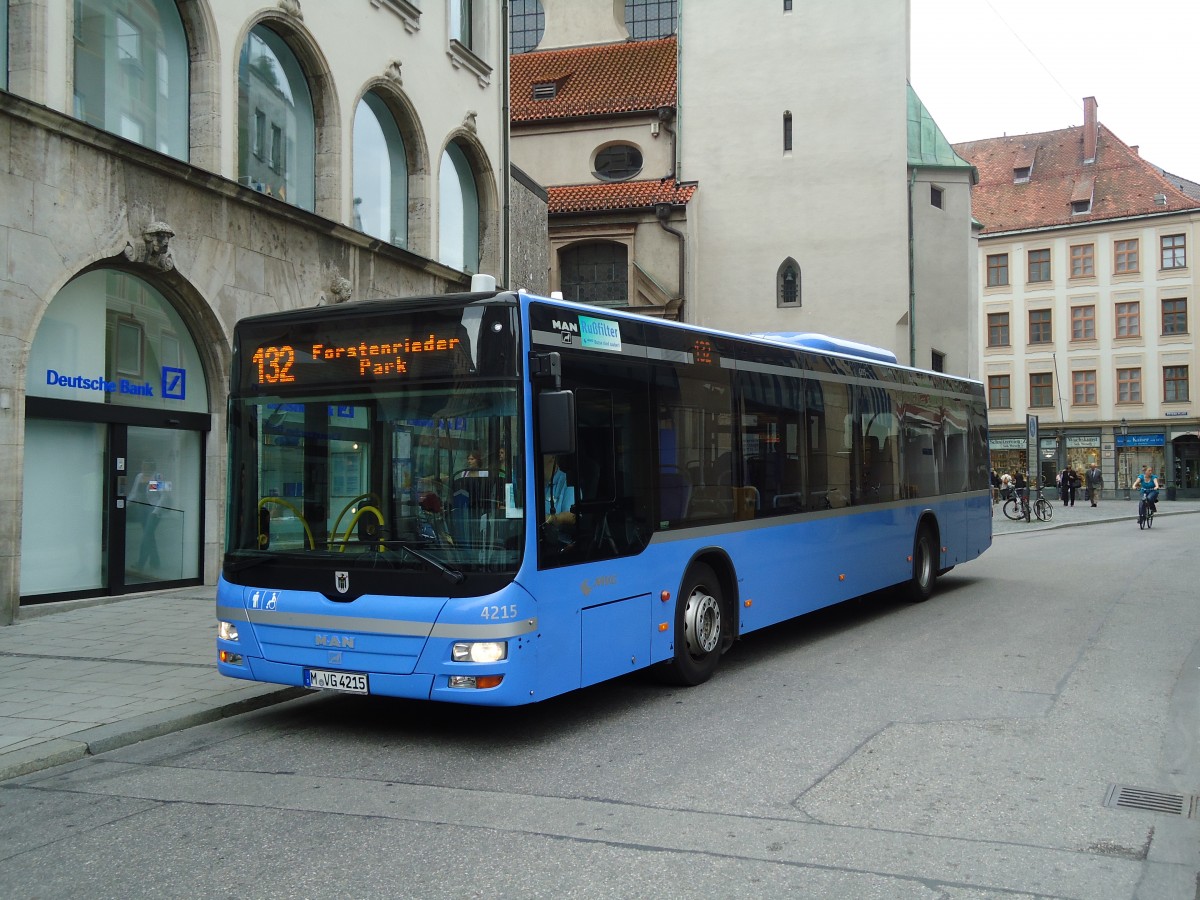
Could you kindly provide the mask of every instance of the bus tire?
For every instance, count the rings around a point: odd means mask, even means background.
[[[719,580],[710,566],[697,562],[688,571],[677,599],[675,615],[674,657],[664,665],[663,678],[670,683],[691,686],[698,685],[708,680],[717,667],[729,625]]]
[[[911,578],[906,587],[906,597],[911,602],[923,602],[932,596],[938,572],[938,556],[936,544],[931,529],[923,526],[919,530],[915,539],[912,560],[913,569]]]

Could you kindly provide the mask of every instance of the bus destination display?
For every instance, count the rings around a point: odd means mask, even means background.
[[[405,338],[387,342],[342,337],[338,342],[315,340],[258,344],[248,343],[254,348],[249,357],[248,383],[255,386],[300,387],[312,384],[410,376],[416,362],[434,362],[434,357],[442,357],[434,366],[422,366],[422,374],[430,374],[429,369],[447,372],[454,370],[464,348],[462,339],[431,332],[422,338]]]

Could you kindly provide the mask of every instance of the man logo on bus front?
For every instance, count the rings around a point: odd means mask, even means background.
[[[346,594],[349,589],[349,575],[348,571],[335,571],[335,589],[341,594]]]

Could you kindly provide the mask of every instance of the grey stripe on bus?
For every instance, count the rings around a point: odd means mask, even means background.
[[[520,636],[537,630],[537,620],[525,618],[498,624],[460,624],[448,623],[434,624],[427,622],[334,616],[320,614],[257,610],[218,605],[216,612],[217,619],[236,622],[246,621],[257,624],[332,631],[417,637],[452,638],[456,637],[474,640],[496,640]]]
[[[737,533],[778,526],[865,513],[870,510],[898,509],[912,507],[931,508],[934,501],[941,502],[957,498],[987,498],[991,503],[991,490],[971,491],[907,500],[898,500],[832,509],[816,510],[746,520],[730,521],[708,525],[697,525],[681,523],[678,527],[656,532],[650,537],[649,544],[658,544],[700,538],[710,538],[731,533]]]

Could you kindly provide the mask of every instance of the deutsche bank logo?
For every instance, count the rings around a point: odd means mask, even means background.
[[[161,396],[165,399],[185,400],[186,396],[186,369],[164,366],[161,370],[162,375],[161,390]]]

